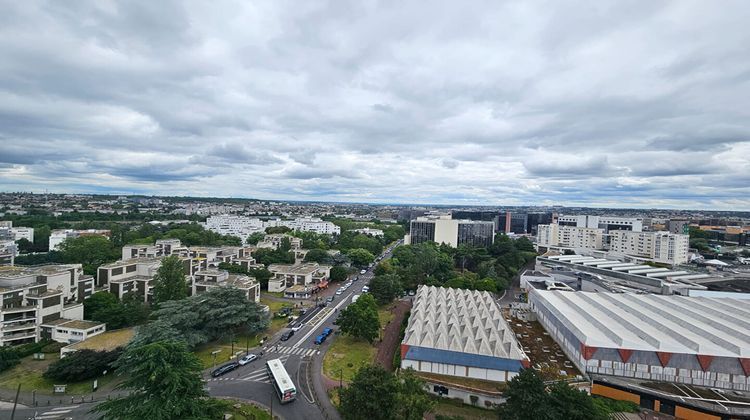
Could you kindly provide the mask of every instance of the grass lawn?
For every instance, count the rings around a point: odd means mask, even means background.
[[[35,390],[39,393],[48,394],[52,394],[54,384],[65,384],[58,381],[51,380],[41,377],[51,363],[59,359],[59,354],[45,354],[45,360],[34,360],[32,355],[22,359],[20,364],[0,374],[0,388],[15,390],[19,383],[21,383],[21,390],[27,392]],[[92,392],[93,379],[81,382],[68,383],[66,394],[70,396],[88,394]],[[100,389],[115,380],[116,376],[111,373],[98,379],[98,385]]]
[[[338,336],[333,343],[325,355],[323,362],[323,373],[328,377],[335,380],[339,379],[343,370],[343,381],[351,381],[355,373],[362,365],[372,363],[377,352],[376,348],[365,341],[346,336]]]
[[[392,321],[395,315],[392,311],[393,309],[393,305],[389,304],[378,309],[378,315],[381,327],[384,328],[388,323],[388,322]]]
[[[211,353],[216,350],[222,350],[216,356],[216,365],[220,364],[232,359],[232,346],[229,335],[221,339],[207,343],[197,347],[193,352],[201,361],[205,369],[206,368],[212,367],[214,358]],[[286,326],[289,321],[285,318],[271,318],[271,323],[269,329],[256,335],[238,334],[234,335],[234,351],[244,351],[247,347],[251,348],[256,347],[260,344],[260,340],[265,336],[271,336]],[[261,299],[261,303],[269,306],[272,313],[280,309],[285,304],[281,302],[271,301],[265,302]]]
[[[448,400],[440,399],[432,412],[435,416],[440,415],[457,419],[462,418],[468,420],[497,420],[497,412],[459,403]]]
[[[224,400],[226,407],[224,413],[231,414],[233,420],[271,420],[270,413],[264,409],[258,407],[254,405],[230,400]]]

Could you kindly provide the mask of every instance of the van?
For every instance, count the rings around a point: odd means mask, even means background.
[[[320,335],[318,336],[317,336],[314,342],[314,344],[319,345],[323,343],[326,339],[326,336],[324,335]]]

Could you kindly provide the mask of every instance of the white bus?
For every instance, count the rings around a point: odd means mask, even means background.
[[[267,362],[266,365],[269,377],[280,401],[283,404],[293,401],[296,397],[296,389],[283,364],[280,359],[272,359]]]

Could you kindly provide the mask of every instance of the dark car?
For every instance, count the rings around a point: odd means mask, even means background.
[[[294,334],[294,332],[293,330],[289,330],[285,332],[284,332],[280,338],[281,341],[286,341],[290,339]]]
[[[335,297],[336,296],[330,296],[326,298],[326,302],[330,303],[334,301]]]
[[[211,376],[213,377],[217,377],[223,375],[236,369],[240,366],[237,362],[232,362],[221,366],[213,371],[212,370]]]

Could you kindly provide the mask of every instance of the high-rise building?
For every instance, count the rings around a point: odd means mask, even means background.
[[[551,224],[543,225],[538,225],[537,240],[537,244],[542,247],[558,247],[580,249],[603,249],[605,241],[604,229],[560,225],[556,224]]]
[[[406,236],[405,243],[410,244],[417,244],[425,242],[445,243],[453,247],[457,247],[463,244],[480,247],[492,245],[494,238],[494,223],[490,221],[484,221],[462,220],[452,219],[450,214],[441,214],[439,215],[431,215],[423,217],[419,217],[411,222],[410,227],[410,234]]]
[[[611,231],[609,235],[610,239],[610,253],[635,256],[647,258],[655,262],[659,262],[672,265],[688,263],[689,236],[682,234],[676,234],[666,231],[648,232]]]
[[[572,226],[588,228],[595,228],[602,229],[606,233],[612,230],[628,230],[638,232],[643,231],[643,218],[619,217],[588,215],[559,215],[557,223],[562,226]]]
[[[669,220],[668,224],[668,228],[669,232],[676,234],[689,234],[689,222],[685,220]]]

